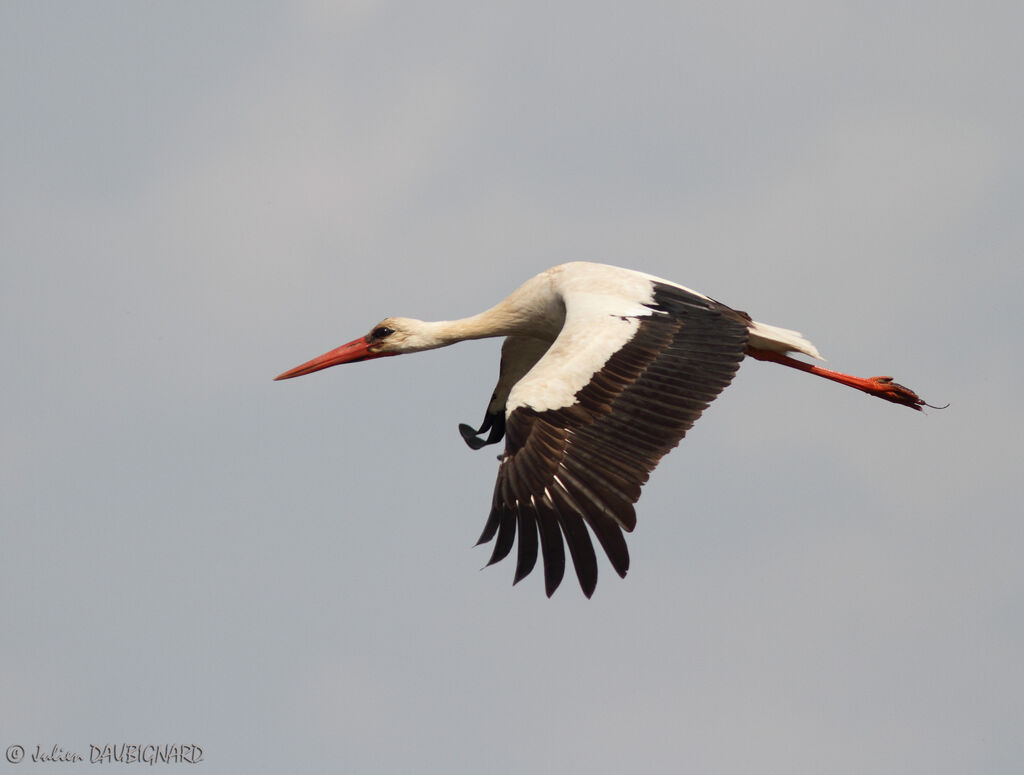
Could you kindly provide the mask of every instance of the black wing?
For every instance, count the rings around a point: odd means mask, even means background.
[[[550,597],[563,579],[565,564],[563,535],[585,595],[591,597],[597,581],[597,561],[587,528],[594,533],[619,576],[626,576],[629,554],[622,531],[631,532],[636,522],[634,507],[644,483],[661,458],[676,446],[707,406],[731,381],[746,351],[749,316],[666,283],[655,283],[651,316],[643,316],[632,339],[617,351],[576,395],[574,404],[557,410],[537,411],[527,406],[517,407],[506,419],[507,438],[488,519],[478,544],[497,538],[488,566],[506,557],[519,533],[518,554],[514,584],[534,570],[539,548],[543,557],[546,593]]]
[[[461,435],[471,449],[477,450],[487,445],[501,441],[505,433],[505,408],[510,389],[538,362],[550,345],[550,342],[523,336],[507,336],[502,348],[499,371],[499,379],[491,398],[483,421],[480,428],[475,430],[468,424],[463,423],[458,426]],[[489,431],[487,439],[482,438],[482,434]]]

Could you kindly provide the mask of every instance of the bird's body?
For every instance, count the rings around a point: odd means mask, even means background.
[[[460,425],[462,435],[474,450],[507,436],[491,508],[480,542],[496,541],[489,565],[507,556],[519,534],[515,582],[532,571],[540,548],[543,559],[547,594],[552,594],[562,579],[565,563],[563,539],[569,548],[581,586],[589,598],[598,578],[596,560],[587,527],[597,538],[616,571],[624,577],[630,560],[622,532],[634,529],[634,507],[642,486],[662,456],[676,446],[706,407],[729,384],[745,355],[789,365],[916,409],[924,405],[917,395],[886,377],[860,378],[829,371],[785,355],[794,351],[819,359],[816,347],[796,331],[763,324],[700,293],[660,278],[613,266],[576,262],[557,266],[534,277],[493,308],[474,316],[454,321],[426,322],[404,318],[386,318],[367,335],[280,375],[277,379],[291,378],[342,363],[437,348],[469,339],[504,336],[498,382],[479,430]]]

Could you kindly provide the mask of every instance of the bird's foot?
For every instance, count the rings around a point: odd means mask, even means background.
[[[892,377],[886,376],[876,376],[864,379],[864,384],[859,388],[870,394],[888,401],[906,406],[919,411],[924,407],[939,409],[947,407],[939,407],[928,404],[913,391],[906,387],[894,382]]]

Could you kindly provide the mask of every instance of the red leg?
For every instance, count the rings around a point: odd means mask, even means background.
[[[747,354],[756,359],[776,363],[809,373],[849,386],[885,400],[913,408],[920,411],[923,406],[929,406],[911,390],[894,382],[891,377],[881,376],[862,378],[834,371],[801,361],[775,351],[748,347]]]

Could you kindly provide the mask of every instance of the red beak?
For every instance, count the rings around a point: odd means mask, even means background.
[[[275,381],[301,376],[337,365],[361,361],[396,354],[388,352],[371,352],[366,338],[359,338],[328,352],[275,377]]]

